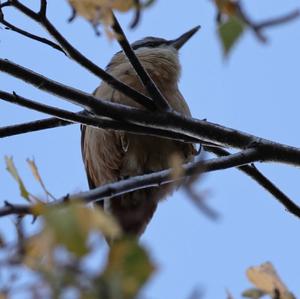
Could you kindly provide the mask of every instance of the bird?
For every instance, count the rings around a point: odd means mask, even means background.
[[[130,132],[104,129],[81,125],[81,144],[82,156],[90,189],[106,184],[134,176],[146,174],[166,169],[171,167],[171,157],[176,157],[177,161],[188,162],[192,160],[197,153],[194,144],[177,141],[154,136],[138,135]],[[198,26],[171,40],[154,37],[146,37],[131,44],[133,50],[143,66],[167,101],[172,110],[190,118],[191,113],[187,103],[179,90],[178,85],[181,72],[181,66],[179,60],[179,51],[182,47],[198,30],[200,26]],[[154,213],[159,202],[172,192],[175,187],[163,186],[138,190],[99,202],[104,211],[110,214],[116,219],[125,235],[138,237],[144,232]],[[123,51],[120,51],[114,55],[106,68],[107,72],[124,83],[142,93],[149,95]],[[92,94],[97,98],[141,109],[146,109],[103,81]]]

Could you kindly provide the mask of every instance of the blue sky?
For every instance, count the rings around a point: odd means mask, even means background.
[[[186,298],[197,288],[203,290],[206,299],[225,298],[228,288],[237,299],[242,291],[250,285],[245,276],[246,268],[267,261],[271,261],[292,291],[300,297],[300,264],[299,260],[300,244],[297,236],[300,228],[300,220],[287,213],[280,204],[255,183],[235,169],[207,174],[197,184],[197,190],[206,195],[208,203],[222,215],[218,222],[210,221],[194,207],[183,192],[179,191],[162,203],[142,238],[142,242],[149,250],[158,268],[157,273],[144,289],[147,298],[159,299],[168,298],[181,299]],[[210,1],[169,1],[157,0],[156,4],[144,13],[141,23],[135,30],[127,30],[128,38],[132,41],[148,35],[173,38],[198,24],[202,26],[201,30],[181,51],[182,74],[180,88],[188,103],[194,116],[260,136],[299,147],[300,143],[298,131],[300,102],[299,68],[300,38],[299,21],[268,30],[269,44],[261,45],[251,32],[246,32],[231,54],[229,60],[224,61],[217,37],[214,21],[215,11]],[[25,159],[34,157],[50,191],[58,196],[88,188],[80,154],[80,135],[78,125],[9,138],[1,140],[0,153],[0,200],[20,201],[16,185],[5,170],[4,155],[12,155],[30,190],[36,194],[43,194],[30,174]],[[7,58],[66,84],[90,92],[99,84],[99,80],[59,53],[10,32],[0,30],[1,58]],[[69,8],[63,1],[58,10],[53,1],[49,1],[49,17],[72,43],[96,63],[103,67],[107,64],[110,58],[119,48],[115,42],[108,41],[104,36],[96,38],[88,23],[79,18],[69,25],[65,22],[70,14]],[[300,203],[299,168],[275,164],[257,164],[259,168],[294,200]],[[295,0],[277,1],[245,1],[245,7],[253,19],[258,20],[282,14],[296,8],[299,2]],[[74,110],[78,108],[41,92],[13,78],[0,73],[0,88],[9,91],[14,91],[27,97]],[[0,102],[0,126],[40,118],[44,115]],[[10,18],[36,33],[43,34],[42,29],[15,13],[9,13]],[[0,230],[11,238],[11,220],[0,218]],[[125,29],[132,16],[128,14],[120,18]]]

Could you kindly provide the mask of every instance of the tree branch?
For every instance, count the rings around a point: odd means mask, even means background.
[[[256,30],[261,30],[266,28],[284,24],[290,22],[294,20],[300,16],[300,10],[298,9],[288,13],[285,15],[275,18],[274,18],[256,23],[254,26]]]
[[[201,141],[215,143],[221,146],[243,149],[250,147],[254,147],[258,148],[260,153],[259,161],[271,161],[300,166],[300,149],[298,148],[278,143],[233,129],[205,121],[186,117],[174,112],[167,111],[162,113],[158,111],[154,113],[149,112],[123,105],[117,104],[99,99],[93,96],[44,77],[25,68],[3,59],[0,59],[0,71],[10,74],[35,86],[50,93],[54,94],[80,106],[94,113],[98,116],[103,116],[118,120],[123,120],[138,125],[155,129],[159,129],[185,135]]]
[[[135,9],[135,13],[134,18],[130,25],[130,28],[133,29],[137,26],[140,20],[141,14],[141,7],[140,0],[134,0]]]
[[[113,13],[113,23],[112,27],[115,32],[117,36],[117,40],[122,48],[128,59],[135,70],[138,76],[146,89],[157,106],[159,108],[164,111],[165,110],[169,110],[171,109],[168,102],[158,88],[155,83],[144,68],[131,47],[117,19]]]
[[[49,46],[55,49],[60,51],[65,54],[66,54],[62,48],[60,46],[53,42],[47,39],[30,33],[26,31],[15,26],[9,22],[4,19],[4,15],[2,11],[2,9],[0,6],[0,23],[2,23],[5,27],[6,25],[6,29],[11,30],[24,36],[33,40],[40,42]]]
[[[62,119],[54,118],[36,121],[24,124],[11,126],[0,128],[0,137],[5,137],[23,133],[26,132],[30,132],[54,127],[61,126],[65,126],[72,123],[70,121],[78,122],[85,125],[92,124],[96,127],[116,129],[122,129],[126,128],[128,130],[134,128],[128,128],[128,124],[124,123],[119,124],[112,120],[100,121],[92,117],[84,116],[83,111],[76,113],[70,112],[34,102],[21,97],[13,95],[0,91],[0,97],[4,98],[10,102],[17,102],[32,109],[33,108],[38,111],[61,117]],[[294,203],[277,187],[255,168],[255,166],[245,165],[237,168],[239,169],[248,175],[257,182],[277,199],[286,206],[290,206],[293,207]],[[211,147],[206,145],[204,149],[219,156],[228,156],[230,153],[220,148]],[[152,132],[151,129],[143,127],[139,127],[139,132],[133,131],[134,133],[147,134],[157,136],[161,136],[162,132]],[[174,139],[182,136],[168,136]],[[68,121],[62,120],[66,119],[70,120]]]
[[[47,19],[45,10],[42,10],[38,13],[36,13],[21,3],[17,0],[10,0],[9,5],[14,7],[27,16],[31,19],[42,25],[47,31],[58,43],[61,46],[65,53],[76,62],[95,75],[100,78],[108,84],[125,95],[129,97],[136,102],[147,109],[151,110],[155,110],[155,106],[153,101],[148,97],[139,92],[120,81],[96,65],[82,54],[67,41],[48,19]]]
[[[91,114],[86,111],[81,111],[76,113],[39,103],[25,98],[15,94],[16,93],[11,94],[0,90],[0,99],[18,105],[40,112],[55,116],[55,118],[42,120],[0,128],[0,137],[6,137],[34,131],[68,125],[72,123],[76,123],[95,127],[105,129],[121,130],[143,135],[150,135],[159,137],[163,137],[184,142],[188,142],[192,143],[199,142],[199,140],[185,135],[158,129],[151,128],[137,125],[124,121],[119,121],[107,118],[101,118]]]
[[[169,169],[157,172],[133,177],[120,181],[103,185],[95,189],[88,191],[66,196],[54,202],[50,203],[50,205],[57,205],[69,201],[73,201],[82,200],[87,203],[103,200],[106,198],[115,198],[121,195],[141,189],[153,187],[160,187],[161,185],[173,183],[179,181],[181,181],[187,177],[195,175],[199,176],[199,172],[209,172],[218,170],[222,170],[247,164],[258,156],[260,155],[257,149],[248,149],[228,156],[202,161],[198,161],[182,165],[184,171],[181,175],[175,178],[172,176],[173,170]],[[9,204],[0,210],[0,216],[5,216],[11,214],[32,214],[32,206],[26,205],[19,205]],[[298,217],[300,217],[300,208],[296,206],[291,209],[287,207],[289,211]]]
[[[266,177],[256,168],[254,164],[250,164],[252,165],[243,165],[236,168],[241,171],[250,177],[255,181],[269,193],[275,197],[283,206],[285,206],[288,211],[297,211],[299,208],[292,200],[273,183]],[[204,146],[204,149],[208,151],[213,153],[218,156],[229,156],[230,154],[229,152],[223,149],[214,147]]]
[[[253,31],[258,39],[262,42],[266,42],[267,38],[263,35],[262,31],[266,28],[271,27],[282,24],[292,21],[300,16],[300,12],[298,9],[291,12],[285,15],[267,20],[259,22],[254,22],[250,19],[242,8],[240,4],[238,4],[240,3],[236,4],[239,12],[239,14],[242,19]]]
[[[38,120],[25,123],[12,125],[8,126],[0,127],[0,138],[8,137],[22,134],[27,133],[43,130],[57,127],[66,126],[72,124],[70,122],[62,120],[58,118],[48,118],[46,119]]]
[[[184,180],[187,177],[195,175],[199,176],[199,171],[204,173],[218,170],[222,170],[234,167],[238,167],[248,163],[259,155],[258,149],[249,149],[223,157],[202,161],[198,161],[186,164],[182,166],[184,171],[183,174],[175,178],[172,178],[172,169],[165,170],[153,173],[133,177],[120,181],[103,185],[95,189],[88,191],[66,196],[56,201],[49,204],[50,205],[59,205],[69,201],[83,201],[87,203],[103,200],[106,198],[114,198],[118,201],[118,196],[134,191],[146,188],[155,187],[160,187],[161,185],[168,184]],[[33,206],[27,205],[22,205],[7,203],[0,211],[0,216],[5,216],[13,214],[34,214]],[[300,218],[300,208],[290,200],[291,205],[284,201],[281,202],[290,213]]]

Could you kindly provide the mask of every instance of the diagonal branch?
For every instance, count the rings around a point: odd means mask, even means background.
[[[161,110],[169,110],[171,109],[168,102],[158,88],[155,83],[147,72],[144,68],[134,52],[132,48],[127,39],[127,38],[114,14],[113,15],[113,23],[112,27],[115,32],[117,36],[117,39],[125,54],[135,70],[138,76],[148,92],[155,103]]]
[[[284,206],[285,206],[288,211],[296,211],[298,210],[298,206],[283,192],[272,182],[257,169],[254,164],[250,165],[246,165],[238,166],[237,169],[238,169],[249,176],[268,192],[272,195]],[[208,151],[213,153],[218,156],[229,156],[230,154],[229,152],[225,150],[220,148],[210,147],[204,146],[204,149]]]
[[[139,92],[120,81],[99,67],[87,58],[69,43],[63,36],[46,17],[46,8],[44,8],[37,13],[27,7],[21,3],[17,0],[11,0],[8,5],[14,7],[34,21],[42,25],[47,31],[58,43],[64,51],[71,58],[76,62],[95,75],[100,78],[108,84],[125,95],[129,97],[136,102],[147,109],[151,110],[155,110],[155,106],[153,101],[148,97]],[[47,5],[45,0],[43,5]]]
[[[167,138],[184,142],[198,142],[200,141],[185,135],[166,131],[164,130],[145,127],[126,122],[127,121],[119,121],[107,118],[101,118],[91,114],[86,111],[81,111],[76,113],[65,110],[36,102],[25,98],[14,93],[12,94],[0,90],[0,99],[18,105],[40,112],[55,116],[55,118],[40,120],[27,123],[0,128],[0,138],[6,137],[29,132],[61,126],[65,126],[72,123],[76,123],[106,129],[121,130],[143,135],[149,135]]]
[[[197,161],[183,165],[184,174],[179,176],[174,179],[172,175],[173,170],[171,169],[161,171],[144,175],[132,177],[128,179],[104,185],[92,190],[71,195],[66,196],[56,201],[49,204],[50,205],[59,205],[69,201],[82,201],[89,203],[105,199],[106,198],[115,198],[117,201],[119,196],[133,191],[151,187],[160,187],[161,185],[168,184],[184,180],[187,176],[199,175],[199,171],[204,172],[209,172],[218,170],[222,170],[247,164],[256,157],[260,155],[257,149],[248,149],[228,156],[202,161]],[[13,214],[34,214],[33,206],[27,205],[20,205],[7,203],[0,211],[0,216],[5,216]],[[282,203],[289,212],[300,218],[300,209],[296,204],[288,205],[284,202]]]
[[[248,25],[250,29],[252,29],[258,39],[262,42],[266,42],[267,38],[263,35],[262,31],[267,28],[270,27],[283,24],[294,20],[300,16],[300,12],[298,9],[291,12],[285,15],[267,20],[259,22],[255,22],[250,19],[242,8],[242,6],[237,1],[236,5],[240,16],[244,22]]]
[[[275,18],[274,18],[256,23],[254,26],[256,30],[262,30],[266,28],[284,24],[290,22],[294,20],[300,16],[300,10],[298,9],[288,13],[285,15]]]
[[[52,107],[29,100],[19,96],[0,91],[0,98],[35,110],[41,112],[47,113],[62,118],[52,118],[31,122],[26,124],[16,125],[0,128],[0,137],[5,137],[22,133],[35,131],[43,129],[71,124],[71,121],[87,125],[92,125],[96,127],[115,129],[120,129],[129,131],[131,130],[136,133],[158,136],[162,136],[164,132],[160,132],[151,128],[143,127],[138,127],[139,130],[136,130],[133,125],[126,123],[118,123],[117,121],[106,119],[107,120],[97,119],[92,116],[85,115],[84,112],[75,113]],[[277,187],[257,170],[254,166],[245,165],[237,168],[239,169],[248,175],[286,206],[293,206],[293,202]],[[219,156],[228,156],[230,153],[223,149],[213,147],[205,145],[204,149]],[[180,140],[179,138],[187,138],[184,136],[177,136],[174,132],[172,136],[166,136],[169,138]],[[196,140],[189,140],[192,142]]]
[[[117,120],[124,120],[141,126],[154,128],[181,134],[206,142],[212,142],[222,146],[227,146],[240,149],[251,147],[259,148],[260,156],[258,160],[263,161],[271,161],[300,166],[300,149],[298,148],[282,144],[265,139],[233,129],[205,121],[183,116],[175,112],[168,111],[162,112],[158,111],[154,113],[102,100],[83,92],[51,80],[25,68],[17,65],[7,60],[0,59],[0,71],[10,74],[27,82],[43,90],[54,94],[93,112],[98,116],[105,116]]]

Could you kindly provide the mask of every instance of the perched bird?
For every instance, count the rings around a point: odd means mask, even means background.
[[[133,134],[123,131],[106,130],[82,126],[81,131],[81,138],[82,154],[89,185],[91,189],[107,183],[118,181],[128,177],[145,174],[169,168],[170,164],[170,157],[175,156],[183,162],[191,161],[196,152],[194,146],[190,144],[151,136]],[[178,55],[179,50],[197,31],[200,27],[196,27],[173,40],[166,40],[161,38],[147,37],[132,44],[135,53],[168,102],[172,109],[186,116],[191,116],[189,108],[178,88],[178,83],[181,70]],[[137,236],[142,234],[156,209],[158,202],[174,189],[167,185],[156,188],[150,188],[131,192],[114,199],[107,199],[101,203],[104,210],[113,215],[119,223],[124,233]],[[145,89],[124,53],[120,51],[114,55],[107,67],[106,71],[121,81],[142,93],[147,94]],[[103,81],[93,94],[101,99],[134,107],[144,108]]]

